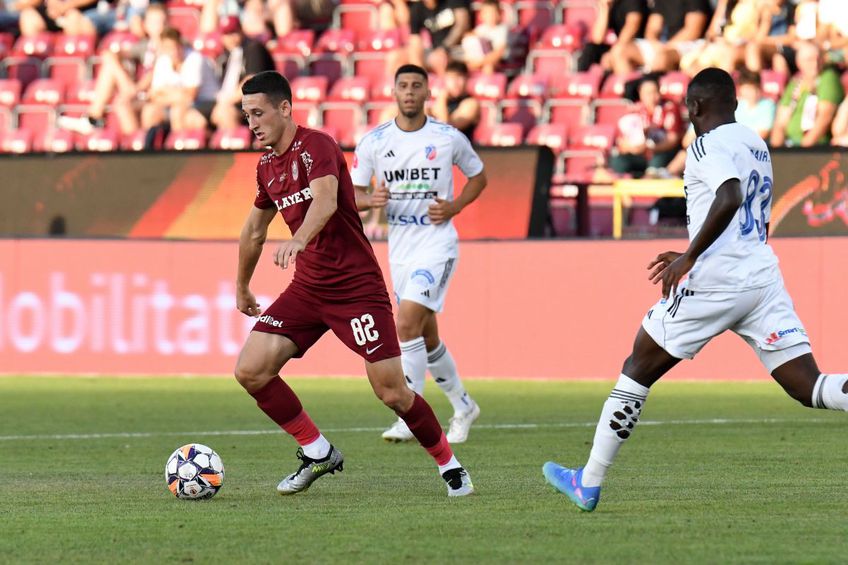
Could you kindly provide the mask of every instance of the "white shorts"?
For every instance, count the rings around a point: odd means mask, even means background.
[[[390,265],[391,275],[396,301],[408,300],[420,304],[437,313],[442,312],[449,284],[454,272],[457,262],[457,258],[450,258],[445,260],[399,264],[394,263]]]
[[[728,330],[740,335],[754,350],[769,372],[791,359],[810,352],[809,339],[781,279],[765,287],[735,292],[717,291],[689,291],[684,282],[673,297],[662,299],[649,311],[643,320],[642,327],[668,354],[681,359],[691,359],[714,337]]]

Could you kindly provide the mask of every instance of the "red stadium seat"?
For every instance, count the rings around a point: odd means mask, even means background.
[[[23,154],[31,152],[32,142],[32,132],[25,129],[17,129],[15,130],[9,130],[4,132],[0,132],[0,152],[7,153]]]
[[[76,36],[61,34],[55,39],[52,54],[55,56],[76,56],[86,58],[95,54],[96,36]]]
[[[572,55],[568,52],[560,49],[532,49],[528,54],[526,66],[526,72],[544,76],[552,77],[561,76],[570,73],[574,66]]]
[[[625,94],[625,88],[628,83],[637,80],[642,77],[642,73],[638,71],[634,71],[624,74],[613,74],[608,76],[601,87],[600,94],[600,98],[622,98]]]
[[[532,128],[528,134],[526,140],[528,144],[538,145],[550,147],[557,154],[564,150],[567,146],[568,136],[567,138],[568,128],[567,124],[539,124]]]
[[[660,85],[660,93],[663,97],[676,103],[682,103],[685,97],[690,78],[684,73],[675,71],[666,74],[660,78],[659,87]]]
[[[54,130],[56,115],[54,107],[43,104],[31,105],[23,104],[16,107],[17,123],[19,129],[25,129],[32,132],[32,149],[35,151],[46,151],[45,143],[49,134]]]
[[[366,116],[367,124],[371,126],[379,125],[382,121],[383,114],[386,108],[396,108],[396,103],[392,101],[380,101],[378,102],[370,102],[364,105]]]
[[[550,93],[552,97],[559,98],[578,98],[586,100],[598,99],[602,75],[590,72],[579,72],[574,73],[555,77],[550,86]]]
[[[508,99],[502,101],[499,105],[501,116],[502,123],[519,124],[522,129],[522,137],[534,126],[539,122],[542,115],[542,106],[539,101],[526,99]]]
[[[43,104],[55,106],[64,102],[65,86],[61,81],[50,79],[37,79],[30,84],[25,90],[22,101],[26,104]]]
[[[43,59],[50,55],[53,51],[56,35],[48,32],[44,32],[31,36],[22,36],[15,42],[12,54],[15,56],[22,56],[35,57]]]
[[[524,98],[527,99],[541,100],[546,97],[548,89],[548,81],[546,76],[542,75],[533,75],[523,74],[514,78],[507,89],[507,97],[514,99]]]
[[[324,102],[327,97],[329,80],[323,76],[306,76],[295,78],[291,83],[292,94],[294,101]]]
[[[336,140],[338,139],[338,132],[335,127],[331,126],[326,126],[327,125],[314,128],[324,133]]]
[[[387,76],[390,70],[387,66],[387,53],[398,49],[402,46],[400,35],[397,30],[366,31],[360,34],[359,48],[351,57],[355,76],[365,76],[374,81]]]
[[[318,40],[310,57],[308,66],[311,75],[319,75],[328,77],[330,84],[345,74],[348,66],[348,57],[355,49],[355,34],[351,30],[329,29]]]
[[[199,30],[200,24],[200,9],[190,6],[170,6],[168,9],[168,22],[170,26],[176,28],[180,33],[183,38],[191,38],[196,36]]]
[[[332,127],[337,130],[337,134],[336,138],[339,144],[343,146],[355,146],[354,135],[358,127],[365,124],[366,120],[366,116],[361,103],[348,101],[346,102],[329,102],[321,105],[322,119],[323,126],[328,127]]]
[[[42,61],[38,58],[26,56],[11,56],[3,59],[0,63],[0,69],[3,69],[7,78],[17,80],[21,83],[22,88],[26,88],[29,84],[41,76]]]
[[[592,182],[597,169],[605,166],[606,162],[604,153],[596,150],[568,150],[562,154],[564,161],[564,182],[572,182],[585,183]]]
[[[0,133],[11,130],[13,125],[12,112],[10,109],[2,106],[0,106]]]
[[[20,81],[16,79],[0,79],[0,106],[12,108],[20,102],[22,86]]]
[[[621,117],[634,111],[636,105],[625,99],[598,99],[593,104],[595,120],[593,121],[598,124],[610,125],[616,127]]]
[[[249,129],[245,126],[241,126],[234,129],[226,130],[217,130],[214,134],[210,142],[210,148],[224,150],[246,150],[250,149],[253,136]]]
[[[490,128],[484,128],[479,137],[475,131],[475,141],[482,145],[495,146],[512,146],[521,145],[523,138],[523,130],[521,125],[516,123],[503,123],[501,124],[496,124]]]
[[[367,78],[357,76],[340,79],[335,83],[330,91],[328,98],[331,101],[354,101],[363,104],[368,101],[370,93],[370,83]]]
[[[89,104],[93,101],[96,81],[92,79],[90,80],[85,80],[68,87],[66,94],[66,102],[69,104]]]
[[[308,57],[312,52],[313,46],[315,42],[315,32],[312,30],[294,30],[278,40],[273,52],[278,53],[295,54],[304,57]]]
[[[538,43],[537,47],[543,49],[565,50],[571,52],[578,50],[582,47],[582,41],[583,31],[579,26],[562,24],[559,24],[546,27]]]
[[[389,71],[387,63],[386,53],[382,52],[372,52],[366,53],[354,53],[351,57],[354,76],[365,77],[371,81],[375,81],[388,76]]]
[[[141,130],[131,134],[123,135],[121,138],[120,146],[122,150],[129,151],[140,151],[144,150],[146,131]]]
[[[0,35],[0,58],[4,57],[10,54],[12,51],[14,43],[14,35],[10,33],[2,32]]]
[[[96,129],[90,135],[80,138],[76,146],[78,150],[84,151],[101,152],[111,152],[119,149],[119,135],[117,131],[109,129]]]
[[[545,103],[544,110],[544,114],[548,123],[566,124],[570,126],[575,126],[585,124],[589,116],[589,108],[588,101],[580,99],[550,99]]]
[[[99,42],[99,51],[107,50],[116,53],[125,53],[131,50],[140,39],[132,33],[127,31],[111,31]]]
[[[308,73],[309,75],[326,77],[331,84],[346,73],[348,62],[347,57],[342,56],[331,53],[325,53],[312,55],[309,60],[308,67]]]
[[[305,60],[301,55],[275,52],[272,54],[272,58],[275,64],[275,69],[281,74],[291,81],[295,77],[300,76],[303,72]]]
[[[75,150],[74,138],[74,134],[69,131],[58,129],[52,131],[45,141],[45,149],[50,152],[57,153],[66,153]]]
[[[319,103],[306,101],[296,101],[292,107],[292,117],[295,123],[306,127],[315,128],[321,125],[320,122],[321,113],[320,112]]]
[[[525,27],[534,27],[543,29],[551,25],[554,21],[554,2],[548,2],[526,1],[523,0],[515,3],[514,7],[518,20],[518,25]]]
[[[390,101],[394,100],[393,92],[394,86],[394,76],[384,76],[376,80],[371,81],[370,101],[373,102]]]
[[[616,133],[616,127],[609,125],[593,125],[575,128],[570,130],[568,143],[569,149],[598,149],[607,152],[613,147]]]
[[[86,79],[88,69],[86,59],[78,56],[51,56],[45,60],[44,65],[50,78],[61,82],[69,88]]]
[[[592,26],[597,18],[597,2],[594,0],[566,0],[563,3],[563,9],[562,20],[564,24],[576,26],[588,31]]]
[[[470,78],[468,82],[468,92],[479,99],[497,101],[503,99],[506,94],[506,88],[507,78],[504,74],[498,73],[490,75],[480,75]]]
[[[342,4],[335,9],[334,16],[334,27],[352,31],[359,35],[361,35],[377,28],[378,20],[378,15],[376,6],[371,3],[358,3],[356,4]]]
[[[224,53],[224,48],[221,35],[218,31],[213,33],[199,34],[195,36],[191,44],[193,49],[215,61]]]
[[[169,150],[175,150],[179,151],[204,149],[206,146],[206,130],[185,130],[177,132],[171,132],[168,136],[165,143],[165,148]]]

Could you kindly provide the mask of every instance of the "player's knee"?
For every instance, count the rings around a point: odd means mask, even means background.
[[[380,400],[388,407],[397,412],[403,412],[408,406],[411,392],[405,385],[401,387],[379,387],[375,388],[375,393]]]
[[[267,381],[263,372],[258,370],[255,366],[245,362],[239,361],[236,366],[234,371],[234,375],[236,379],[243,388],[249,392],[261,389]]]
[[[423,324],[421,320],[411,316],[399,316],[397,322],[397,330],[399,341],[409,341],[423,336]]]

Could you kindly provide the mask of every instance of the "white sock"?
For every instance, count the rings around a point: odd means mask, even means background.
[[[308,458],[319,460],[325,458],[330,453],[331,445],[325,437],[321,434],[319,434],[318,438],[309,444],[302,446],[303,452]]]
[[[843,390],[848,379],[848,375],[844,374],[821,374],[818,379],[814,387],[812,397],[812,406],[815,408],[824,408],[834,410],[848,411],[848,395]]]
[[[424,382],[426,374],[427,360],[426,345],[423,337],[419,337],[412,340],[400,342],[402,367],[407,380],[408,386],[418,394],[423,396]]]
[[[427,353],[427,366],[435,381],[449,400],[456,414],[469,412],[473,405],[473,401],[466,392],[460,380],[454,360],[444,344],[440,342],[434,350]]]
[[[604,404],[596,430],[589,459],[583,471],[582,480],[583,485],[589,487],[600,486],[622,443],[631,435],[641,413],[649,388],[642,386],[622,373],[609,397]]]
[[[438,465],[438,471],[440,475],[449,470],[462,467],[458,461],[455,456],[452,456],[450,460],[446,464],[442,465]]]

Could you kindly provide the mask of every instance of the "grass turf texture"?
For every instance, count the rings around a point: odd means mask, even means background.
[[[320,479],[306,494],[280,498],[273,489],[280,478],[296,468],[295,443],[282,434],[210,435],[202,432],[275,429],[231,379],[7,378],[0,381],[0,562],[268,562],[470,562],[759,563],[844,561],[846,508],[844,431],[847,415],[796,407],[774,383],[658,383],[643,413],[643,424],[624,448],[604,488],[598,510],[583,514],[545,483],[539,468],[548,459],[575,465],[585,462],[599,410],[612,382],[469,382],[468,386],[484,410],[478,427],[456,452],[472,474],[478,495],[451,501],[430,459],[416,444],[388,445],[378,435],[394,416],[373,397],[365,380],[290,379],[316,422],[346,455],[345,472]],[[211,501],[179,501],[166,490],[162,466],[173,449],[187,442],[202,442],[216,449],[226,463],[223,490]],[[146,436],[75,439],[9,439],[19,435],[106,434],[147,431]],[[451,411],[441,392],[428,383],[427,396],[444,422]],[[503,424],[538,424],[530,429],[494,427]],[[717,418],[733,422],[680,423]]]

